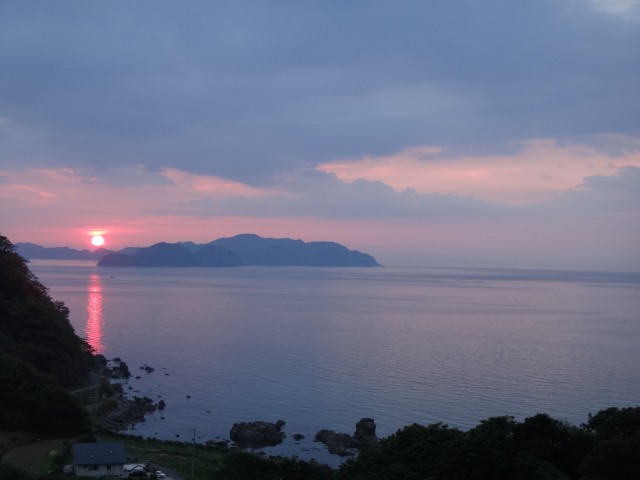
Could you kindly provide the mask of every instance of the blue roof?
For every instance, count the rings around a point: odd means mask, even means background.
[[[95,465],[118,464],[124,464],[126,461],[126,454],[123,442],[113,442],[111,443],[77,443],[72,446],[73,457],[75,465]]]

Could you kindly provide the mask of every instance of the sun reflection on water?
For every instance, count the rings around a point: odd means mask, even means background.
[[[102,342],[103,334],[103,327],[102,310],[103,306],[102,287],[99,275],[95,274],[91,274],[90,278],[87,308],[88,317],[85,331],[88,343],[95,349],[97,353],[104,353],[104,346]]]

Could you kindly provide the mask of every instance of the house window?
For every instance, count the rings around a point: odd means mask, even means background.
[[[106,469],[109,473],[112,469],[112,466],[113,465],[109,464],[106,467]]]

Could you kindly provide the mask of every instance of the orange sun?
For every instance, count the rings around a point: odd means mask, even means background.
[[[91,237],[91,242],[94,246],[99,247],[103,245],[104,245],[105,241],[104,237],[100,235],[95,235]]]

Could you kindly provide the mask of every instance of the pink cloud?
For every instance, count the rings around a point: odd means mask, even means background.
[[[519,152],[509,155],[450,157],[445,149],[430,147],[416,147],[404,150],[393,155],[331,162],[318,166],[319,171],[334,174],[344,182],[352,182],[358,179],[383,182],[400,192],[410,187],[421,193],[428,194],[432,193],[470,196],[485,200],[513,205],[524,205],[546,201],[558,194],[578,187],[586,176],[610,175],[623,166],[640,166],[640,147],[618,155],[610,155],[587,146],[560,144],[552,140],[533,140],[523,144]]]
[[[252,187],[241,183],[215,176],[207,175],[197,175],[193,174],[173,168],[163,168],[161,174],[165,177],[170,180],[176,185],[184,189],[199,193],[205,193],[219,197],[237,197],[260,198],[265,197],[274,193],[274,191]]]
[[[591,202],[600,202],[614,189],[616,199],[620,185],[636,186],[635,170],[621,167],[639,165],[638,153],[632,147],[613,156],[585,147],[541,141],[528,143],[520,152],[512,156],[446,158],[446,150],[435,148],[412,148],[393,156],[322,165],[319,170],[335,173],[343,182],[327,175],[288,176],[273,188],[261,189],[212,176],[195,175],[175,169],[156,172],[133,166],[108,171],[99,178],[73,169],[0,171],[0,222],[1,232],[15,242],[27,241],[49,246],[66,246],[91,249],[90,234],[103,233],[107,248],[118,249],[128,246],[144,246],[161,241],[192,241],[203,243],[216,238],[250,232],[264,236],[336,241],[371,254],[385,264],[486,265],[589,268],[640,269],[636,246],[640,240],[640,214],[636,208],[596,208]],[[554,197],[556,202],[541,202],[534,207],[508,207],[509,216],[483,215],[479,209],[463,216],[447,215],[448,199],[414,194],[395,194],[392,189],[381,184],[343,183],[363,177],[384,182],[399,191],[410,187],[430,192],[480,196],[514,203]],[[410,210],[414,202],[428,202],[423,206],[443,211],[443,216],[384,213],[385,202],[401,201],[396,207]],[[360,215],[341,216],[352,202],[364,208]],[[568,199],[555,193],[569,191],[576,193]],[[369,215],[369,210],[383,210],[381,215]],[[318,210],[317,205],[328,200],[326,208]],[[558,208],[571,199],[571,208]]]
[[[262,198],[274,192],[260,189],[212,176],[194,175],[175,169],[165,169],[159,174],[137,167],[117,169],[101,180],[73,169],[26,169],[0,172],[4,181],[0,186],[0,199],[12,208],[2,212],[5,231],[11,225],[15,235],[24,241],[32,241],[49,246],[66,245],[78,248],[90,248],[90,238],[99,232],[105,236],[107,248],[121,248],[125,246],[154,243],[158,241],[195,239],[194,234],[206,242],[216,237],[205,233],[209,225],[217,226],[225,223],[216,217],[208,220],[187,218],[180,215],[183,206],[202,199],[221,198]],[[186,228],[191,224],[191,232]]]

